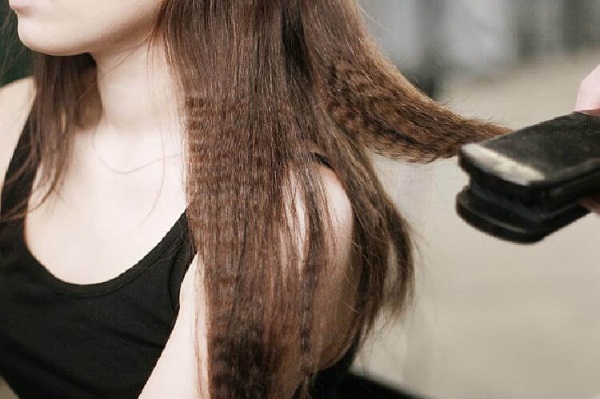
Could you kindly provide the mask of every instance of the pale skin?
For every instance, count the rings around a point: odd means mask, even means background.
[[[585,77],[581,83],[578,93],[575,108],[576,111],[596,110],[600,109],[600,64],[589,74]],[[600,194],[587,198],[581,201],[581,204],[585,206],[589,209],[599,214],[600,214]]]
[[[90,284],[105,281],[118,276],[142,258],[162,237],[186,207],[183,157],[183,130],[176,105],[174,87],[160,42],[149,48],[146,40],[154,25],[160,0],[82,0],[76,1],[56,0],[51,2],[28,2],[25,6],[11,5],[18,17],[20,37],[24,44],[36,51],[57,56],[91,53],[97,65],[98,99],[93,103],[100,115],[99,122],[76,130],[73,157],[60,190],[51,194],[47,201],[29,213],[25,222],[27,246],[36,257],[54,276],[71,283]],[[185,399],[208,398],[206,368],[206,313],[201,286],[196,279],[197,272],[202,269],[202,260],[195,257],[184,279],[180,295],[180,311],[171,335],[140,397],[147,399],[173,397]],[[353,285],[348,276],[353,220],[351,205],[338,179],[332,171],[324,167],[318,167],[331,213],[334,264],[329,265],[320,289],[332,303],[317,308],[316,320],[331,320],[322,327],[315,327],[314,335],[323,339],[323,349],[317,360],[324,366],[331,362],[331,350],[349,312]],[[0,185],[3,180],[11,156],[29,111],[34,93],[33,81],[26,79],[0,89]],[[301,379],[294,353],[290,355],[289,373],[284,377],[287,396],[291,396]],[[114,170],[128,171],[158,159],[164,159],[132,173],[118,173]],[[302,215],[303,207],[297,198],[289,199]],[[304,238],[299,235],[299,246]]]

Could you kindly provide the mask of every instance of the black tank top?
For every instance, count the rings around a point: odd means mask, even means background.
[[[142,390],[166,344],[177,316],[181,282],[195,254],[188,233],[185,212],[157,245],[136,264],[114,279],[97,284],[81,285],[64,282],[52,275],[30,252],[24,240],[23,220],[0,223],[0,373],[20,398],[136,398]],[[1,211],[3,215],[23,202],[31,193],[35,172],[23,174],[17,182],[7,184],[24,164],[28,153],[29,129],[27,124],[18,143],[7,172],[1,196]],[[319,374],[315,382],[314,398],[330,398],[335,396],[332,390],[336,381],[344,375],[354,354],[350,353],[335,366]]]
[[[67,283],[56,278],[30,253],[24,240],[22,220],[0,224],[0,373],[20,398],[134,398],[138,396],[151,373],[167,341],[177,316],[180,285],[194,254],[189,244],[185,214],[183,214],[155,247],[137,263],[116,278],[98,284],[82,285]],[[34,174],[29,173],[2,189],[1,210],[3,214],[28,198],[33,184]],[[17,145],[4,182],[9,182],[27,158],[28,130],[27,125]]]

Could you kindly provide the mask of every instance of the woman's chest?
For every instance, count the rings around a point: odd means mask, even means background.
[[[67,173],[63,184],[42,201],[43,189],[34,190],[29,206],[30,211],[24,222],[24,240],[31,253],[49,272],[61,280],[77,284],[93,284],[109,280],[123,273],[140,261],[161,242],[183,213],[186,201],[181,174],[159,168],[142,171],[139,176],[115,176],[106,171],[83,167],[79,167],[75,171]]]
[[[168,249],[160,256],[153,256],[145,267],[135,268],[115,279],[94,285],[75,285],[56,279],[25,253],[26,249],[16,243],[11,247],[3,246],[0,258],[0,372],[21,397],[40,397],[50,392],[59,397],[137,397],[149,376],[166,344],[177,315],[177,294],[173,292],[169,282],[173,280],[173,263],[190,257],[174,247]]]

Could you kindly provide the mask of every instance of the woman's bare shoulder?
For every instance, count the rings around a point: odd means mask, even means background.
[[[5,174],[13,152],[30,110],[34,95],[34,84],[32,78],[26,78],[12,83],[0,88],[0,184],[3,182]]]

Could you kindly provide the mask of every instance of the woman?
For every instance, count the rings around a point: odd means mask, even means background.
[[[0,94],[0,174],[2,178],[2,223],[0,227],[0,372],[20,397],[277,398],[325,394],[384,306],[397,313],[407,303],[412,281],[411,246],[408,227],[380,186],[368,156],[368,150],[415,163],[453,155],[462,144],[503,133],[504,129],[454,115],[415,90],[381,54],[366,33],[354,0],[110,0],[50,1],[10,0],[22,42],[35,52],[34,76],[4,88]]]

